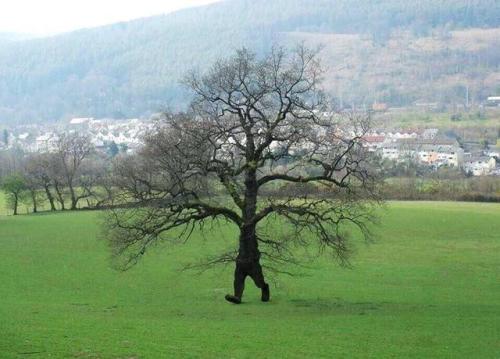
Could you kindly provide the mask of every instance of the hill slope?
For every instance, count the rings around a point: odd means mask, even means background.
[[[427,0],[409,4],[393,0],[370,1],[366,0],[276,0],[272,2],[261,0],[229,0],[203,7],[180,11],[172,14],[142,19],[94,29],[83,30],[54,37],[17,42],[0,42],[0,122],[19,121],[52,120],[72,116],[107,116],[116,117],[144,115],[165,105],[182,106],[187,100],[177,82],[186,69],[194,67],[203,68],[206,64],[238,47],[245,45],[259,52],[269,47],[272,42],[294,41],[303,39],[315,43],[326,41],[327,46],[337,41],[333,34],[350,34],[344,46],[330,54],[326,60],[334,67],[356,58],[345,76],[363,81],[354,80],[348,88],[350,101],[373,101],[363,94],[376,92],[381,99],[397,104],[414,100],[405,95],[390,94],[395,73],[382,74],[382,85],[367,86],[362,68],[373,68],[372,58],[361,51],[372,48],[376,54],[395,54],[388,46],[395,33],[405,33],[409,40],[399,46],[404,49],[421,37],[439,34],[445,39],[455,29],[483,28],[499,28],[500,4],[494,0],[449,0],[438,2]],[[472,60],[455,72],[466,75],[478,66],[477,51],[487,52],[481,56],[480,68],[489,73],[499,70],[498,51],[491,50],[498,44],[498,37],[489,40],[483,48],[463,56]],[[410,50],[411,63],[400,62],[405,71],[414,61],[419,66],[428,64],[428,57],[416,57]],[[331,89],[338,88],[332,76],[326,79]],[[385,55],[376,61],[384,64],[393,62]],[[363,34],[353,39],[354,34]]]

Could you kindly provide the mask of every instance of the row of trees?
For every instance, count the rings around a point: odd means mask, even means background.
[[[98,207],[102,204],[106,194],[109,163],[104,155],[95,152],[88,137],[74,133],[61,135],[54,152],[25,155],[21,153],[10,153],[10,159],[4,156],[3,161],[3,174],[0,180],[1,189],[6,193],[8,202],[15,216],[21,203],[30,203],[33,212],[37,212],[42,204],[47,203],[51,211],[62,210],[75,210],[79,208],[81,201],[86,200],[86,207]]]
[[[488,176],[464,178],[460,176],[447,176],[415,177],[416,176],[392,178],[386,181],[383,190],[383,194],[384,198],[392,200],[428,200],[437,201],[441,200],[450,201],[498,202],[500,202],[500,179],[496,176]]]

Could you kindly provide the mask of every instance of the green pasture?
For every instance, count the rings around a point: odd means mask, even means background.
[[[449,112],[440,112],[436,113],[430,112],[414,112],[388,113],[378,114],[374,117],[377,124],[386,128],[438,128],[443,130],[448,129],[478,128],[487,129],[493,134],[498,128],[500,124],[500,112],[496,109],[488,109],[480,114],[476,111],[460,113],[458,119],[452,120],[452,116],[457,116],[457,113]]]
[[[183,266],[235,242],[235,231],[228,226],[201,237],[197,232],[185,246],[159,245],[131,270],[123,273],[111,269],[106,243],[98,236],[99,212],[43,213],[36,215],[0,216],[0,358],[500,358],[500,204],[417,202],[395,202],[380,211],[381,225],[376,228],[377,240],[371,244],[357,243],[351,269],[340,268],[326,258],[320,258],[295,277],[281,276],[273,278],[271,303],[260,303],[258,291],[248,282],[243,304],[239,306],[226,303],[223,298],[232,288],[232,267],[221,267],[201,274],[180,270]]]

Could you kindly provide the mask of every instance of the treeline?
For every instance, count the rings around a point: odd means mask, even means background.
[[[417,201],[421,200],[436,201],[500,202],[500,177],[490,176],[484,176],[482,177],[465,177],[454,179],[441,179],[429,177],[395,177],[386,179],[380,187],[380,198],[384,200],[400,200]],[[340,196],[342,193],[336,190],[322,189],[310,184],[285,184],[275,188],[265,190],[264,195],[281,198],[286,198],[291,195],[301,196],[306,195],[333,198]]]
[[[384,198],[390,200],[425,200],[434,201],[438,200],[457,201],[490,202],[500,202],[500,178],[493,176],[486,176],[482,177],[475,177],[456,179],[440,179],[407,177],[393,178],[384,185],[383,192]]]
[[[72,134],[61,137],[55,152],[40,154],[24,154],[20,152],[0,152],[0,189],[7,198],[8,209],[16,216],[22,206],[28,207],[30,212],[87,209],[104,209],[116,202],[117,194],[116,179],[113,174],[114,169],[123,170],[134,157],[114,157],[117,153],[104,154],[96,152],[92,147],[87,137]],[[384,172],[385,179],[380,187],[381,198],[387,200],[432,200],[490,202],[500,202],[500,177],[494,176],[470,177],[454,168],[444,168],[436,172],[428,170],[421,166],[407,166],[399,165]],[[287,198],[294,195],[299,196],[309,195],[313,196],[332,197],[341,196],[343,192],[333,189],[319,188],[312,184],[291,184],[283,183],[273,187],[267,187],[260,192],[265,196]],[[136,184],[140,185],[141,179],[137,178]]]
[[[381,183],[378,193],[382,200],[410,200],[447,201],[499,202],[500,202],[500,176],[472,176],[461,169],[445,166],[436,170],[428,166],[411,161],[397,162],[384,160],[376,165],[380,169]],[[286,198],[291,195],[302,196],[306,195],[328,197],[338,197],[343,193],[336,188],[320,188],[312,184],[290,184],[284,183],[273,188],[265,188],[264,194],[271,197]]]
[[[376,1],[366,0],[236,0],[217,3],[207,7],[190,9],[172,14],[133,21],[95,29],[84,30],[44,39],[0,43],[0,121],[55,120],[72,115],[116,118],[141,116],[160,109],[167,104],[174,108],[183,106],[187,101],[184,91],[177,81],[186,70],[197,67],[201,69],[228,51],[244,45],[257,51],[268,49],[271,43],[287,39],[287,34],[302,31],[310,32],[363,33],[371,34],[377,43],[384,42],[394,29],[405,29],[417,36],[427,35],[437,28],[456,29],[474,27],[499,27],[500,3],[494,0],[455,0],[410,2],[391,0]],[[384,81],[379,101],[402,102],[408,101],[405,89],[392,90],[391,82]],[[350,80],[358,91],[355,96],[373,92],[350,75]],[[463,88],[459,87],[451,96],[463,96]],[[420,83],[427,84],[429,79],[421,78]],[[412,69],[414,64],[408,63],[405,67]],[[364,63],[364,67],[371,68],[371,63]],[[414,84],[414,81],[400,81]]]
[[[462,169],[445,166],[441,167],[436,170],[428,166],[407,160],[407,161],[396,163],[387,160],[384,164],[384,172],[385,179],[384,184],[381,188],[381,194],[384,199],[389,200],[420,200],[443,201],[463,201],[486,202],[500,202],[500,176],[473,176]]]
[[[28,205],[34,214],[43,208],[51,211],[62,210],[75,210],[83,208],[100,208],[111,195],[111,187],[109,183],[110,157],[95,151],[88,137],[75,134],[61,135],[54,152],[48,153],[24,154],[18,151],[3,152],[0,156],[0,188],[4,193],[7,199],[7,203],[13,214],[17,215],[21,204]]]

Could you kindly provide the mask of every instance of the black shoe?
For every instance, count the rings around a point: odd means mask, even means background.
[[[269,285],[267,284],[266,283],[262,289],[262,293],[261,300],[264,302],[268,302],[270,298],[270,294]]]
[[[230,302],[234,304],[241,304],[241,298],[237,297],[233,295],[229,295],[229,294],[225,296],[225,299]]]

